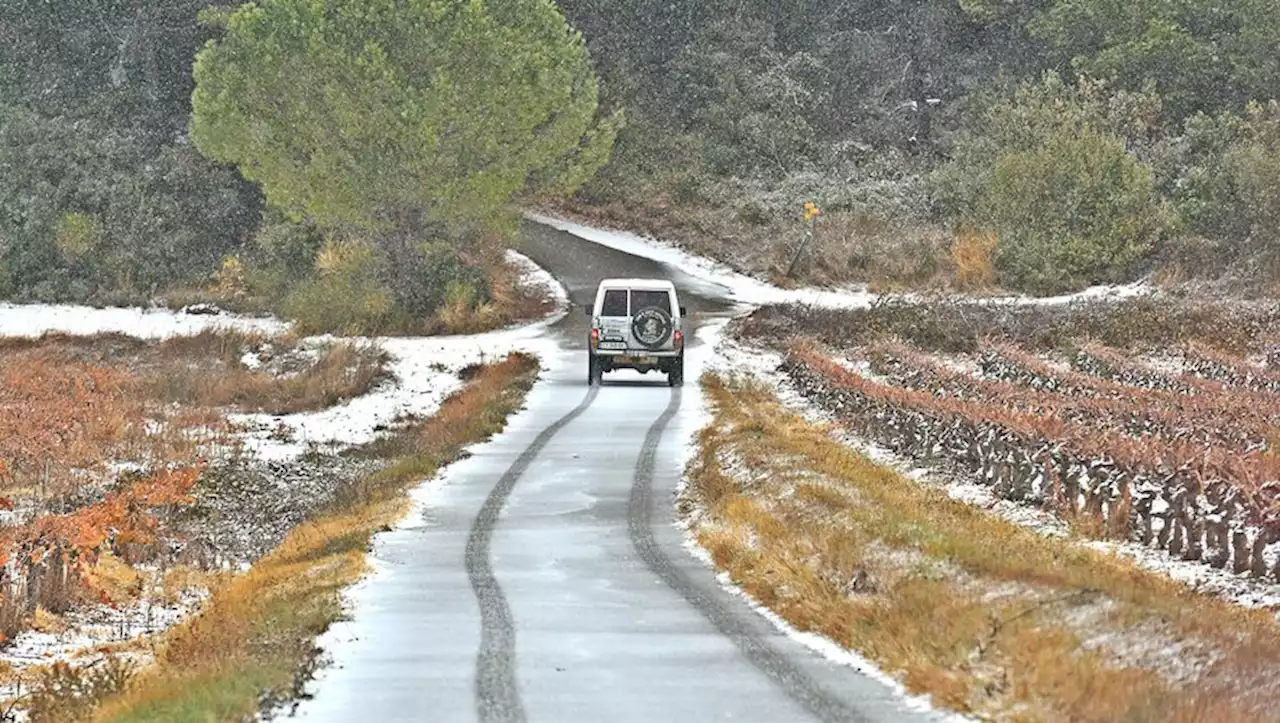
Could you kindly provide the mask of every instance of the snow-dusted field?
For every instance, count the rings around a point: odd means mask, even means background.
[[[868,440],[841,430],[839,437],[841,441],[863,453],[870,459],[916,481],[943,489],[954,499],[980,507],[1008,521],[1034,530],[1046,536],[1065,538],[1070,534],[1066,524],[1047,511],[999,498],[989,488],[964,475],[923,467]],[[1196,590],[1220,597],[1245,607],[1273,609],[1280,608],[1280,585],[1213,568],[1201,562],[1183,561],[1161,550],[1127,542],[1082,541],[1075,543],[1130,559],[1145,569],[1165,575]],[[726,375],[747,374],[772,388],[787,405],[801,413],[811,421],[822,424],[834,422],[832,417],[798,392],[777,369],[782,360],[776,353],[746,346],[728,337],[719,339],[715,361],[707,369]]]
[[[288,462],[313,447],[331,451],[373,440],[383,428],[406,416],[426,417],[435,412],[444,398],[461,386],[458,372],[473,364],[496,360],[513,351],[526,351],[547,359],[555,355],[556,345],[544,332],[568,311],[568,298],[560,283],[526,258],[511,251],[510,261],[524,267],[526,285],[547,290],[555,298],[557,312],[543,321],[485,334],[426,338],[375,338],[344,340],[378,345],[390,355],[393,379],[368,394],[324,410],[290,415],[238,414],[230,419],[241,428],[245,447],[260,459]],[[273,335],[289,331],[289,324],[271,317],[251,318],[227,314],[203,315],[156,309],[98,309],[74,306],[17,306],[0,303],[0,337],[35,337],[48,332],[83,335],[113,332],[152,340],[223,328]],[[877,297],[857,290],[781,289],[654,240],[630,234],[594,229],[559,219],[530,214],[531,219],[601,245],[664,263],[708,284],[724,288],[731,298],[747,306],[793,303],[839,308],[864,308]],[[63,634],[25,632],[0,655],[0,663],[22,666],[75,657],[80,651],[174,625],[198,605],[198,600],[186,600],[170,609],[89,611]],[[776,370],[779,359],[769,352],[744,347],[727,336],[724,321],[704,326],[698,333],[707,353],[691,357],[687,377],[693,381],[704,371],[749,374],[774,387],[784,400],[816,421],[827,421],[820,411],[788,386]],[[1249,606],[1280,605],[1280,588],[1190,563],[1139,546],[1109,543],[1107,549],[1200,589]],[[944,487],[951,495],[1047,535],[1063,535],[1062,525],[1050,515],[1021,505],[993,499],[988,490],[965,480],[918,468],[869,442],[846,436],[841,439],[878,461],[922,482]],[[891,682],[863,658],[823,638],[794,631],[770,612],[760,609],[779,629],[832,660]],[[682,451],[686,462],[695,453],[694,436],[709,420],[700,395],[685,396],[694,408],[681,416],[677,432],[687,440]],[[1064,303],[1081,298],[1143,294],[1142,284],[1119,288],[1098,288],[1070,296],[1033,300],[1009,297],[1017,303]],[[430,480],[413,494],[416,510],[429,505],[436,488]],[[332,336],[302,340],[302,346],[333,341]],[[734,594],[742,594],[730,581],[721,579]],[[410,515],[404,524],[414,524],[420,515]],[[706,561],[699,548],[690,551]]]
[[[74,305],[17,305],[0,302],[0,337],[34,338],[47,333],[59,333],[76,336],[86,336],[105,333],[117,333],[142,339],[156,339],[195,334],[212,329],[226,329],[270,335],[283,333],[289,329],[289,324],[274,318],[215,314],[187,314],[160,308],[98,308]]]
[[[515,350],[545,356],[549,344],[543,332],[567,313],[568,299],[564,289],[551,275],[520,254],[509,252],[509,260],[523,270],[522,286],[548,294],[555,301],[555,312],[543,320],[485,334],[421,338],[366,338],[341,340],[378,345],[390,355],[393,379],[365,395],[324,410],[287,415],[233,414],[228,420],[241,429],[243,448],[264,461],[290,461],[314,446],[331,452],[372,441],[386,426],[405,416],[426,417],[434,413],[444,399],[462,385],[458,373],[469,365],[499,360]],[[97,308],[67,305],[0,305],[0,337],[34,338],[50,332],[78,336],[112,333],[152,340],[195,334],[211,329],[232,329],[271,336],[290,331],[290,324],[270,317],[254,318],[222,313],[194,314],[164,309],[122,308]],[[99,647],[161,632],[198,609],[200,596],[188,596],[171,606],[150,602],[118,609],[95,605],[67,614],[63,632],[22,631],[0,654],[0,663],[20,668],[63,660],[82,660]],[[302,349],[318,346],[337,339],[324,335],[300,340]],[[0,699],[10,697],[18,691],[0,689]],[[245,365],[253,367],[258,360],[246,354]],[[146,653],[135,653],[132,657],[145,662]]]

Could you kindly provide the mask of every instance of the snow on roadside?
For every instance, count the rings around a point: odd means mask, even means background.
[[[507,251],[507,260],[521,272],[521,286],[551,296],[556,310],[549,318],[477,336],[342,338],[326,335],[309,337],[298,342],[303,349],[340,341],[377,345],[390,354],[393,379],[365,395],[323,410],[285,415],[255,414],[231,414],[227,420],[243,428],[244,448],[267,462],[295,459],[313,447],[329,451],[370,442],[383,430],[404,416],[429,416],[461,383],[457,372],[470,365],[501,358],[513,350],[536,352],[527,343],[568,311],[568,294],[555,278],[527,257],[514,251]],[[0,337],[37,337],[50,331],[80,336],[111,332],[146,339],[158,339],[195,334],[210,329],[232,329],[274,335],[288,331],[291,325],[272,317],[247,317],[231,314],[188,314],[165,309],[117,308],[98,309],[85,306],[0,304]],[[242,360],[250,369],[261,363],[255,356],[248,355]]]
[[[328,451],[371,442],[385,429],[397,420],[411,415],[424,417],[434,413],[444,399],[461,385],[458,374],[462,368],[481,360],[482,354],[479,350],[450,348],[446,345],[437,346],[424,339],[369,339],[361,342],[378,344],[391,358],[389,369],[394,378],[366,394],[325,409],[286,415],[274,415],[257,413],[228,415],[228,421],[245,430],[242,436],[245,448],[260,459],[278,461],[295,459],[313,447]]]
[[[323,410],[285,415],[253,414],[229,414],[230,422],[249,429],[244,438],[246,448],[263,460],[293,460],[313,447],[331,451],[372,441],[396,421],[410,416],[425,417],[435,413],[445,398],[462,386],[459,374],[465,367],[499,360],[515,350],[539,355],[540,347],[531,326],[470,336],[363,339],[359,341],[376,344],[392,358],[389,369],[394,378],[369,393]],[[541,328],[546,322],[539,322],[535,327]]]
[[[556,310],[544,319],[485,334],[410,338],[340,338],[327,335],[300,339],[299,348],[312,348],[336,341],[378,345],[390,355],[393,379],[364,395],[324,410],[280,416],[253,414],[228,415],[231,422],[248,428],[243,436],[245,449],[266,461],[288,461],[296,458],[313,445],[335,449],[368,442],[402,416],[427,417],[436,411],[444,399],[463,384],[458,373],[469,365],[499,360],[518,350],[546,359],[555,343],[544,338],[545,329],[565,316],[570,302],[566,291],[551,274],[514,250],[506,258],[521,271],[521,286],[550,295]],[[208,329],[234,329],[272,336],[288,331],[291,325],[275,318],[252,318],[229,314],[192,314],[163,309],[120,308],[98,309],[83,306],[17,305],[0,303],[0,337],[37,337],[50,332],[81,336],[112,332],[149,340],[196,334]],[[76,659],[105,645],[160,632],[182,621],[199,607],[202,597],[192,594],[170,606],[142,603],[117,609],[93,605],[64,615],[67,628],[59,634],[25,630],[0,652],[0,663],[20,668]],[[415,505],[423,505],[436,487],[429,481],[413,494]],[[150,653],[141,651],[127,655],[137,663],[145,663]],[[17,694],[17,690],[0,687],[0,702]],[[250,367],[262,361],[252,354],[241,360]]]
[[[856,436],[841,427],[835,432],[838,439],[878,464],[891,468],[903,476],[926,485],[943,489],[953,499],[979,507],[1008,521],[1050,537],[1067,538],[1072,533],[1064,522],[1047,511],[999,498],[987,487],[962,474],[951,474],[944,470],[924,467],[873,442]],[[1280,585],[1213,568],[1204,563],[1180,560],[1161,550],[1127,542],[1101,541],[1080,541],[1081,545],[1130,560],[1142,568],[1168,577],[1202,593],[1215,596],[1245,607],[1280,611]],[[775,353],[746,346],[726,336],[717,346],[715,362],[708,368],[722,374],[745,373],[770,386],[786,405],[814,423],[829,424],[835,421],[833,417],[797,392],[777,369],[782,358]]]
[[[725,288],[733,301],[753,305],[763,305],[797,303],[836,308],[859,308],[868,306],[877,297],[867,292],[847,290],[800,289],[783,289],[735,271],[720,263],[688,253],[672,245],[626,232],[597,229],[559,218],[528,212],[525,217],[530,220],[571,234],[588,241],[620,251],[668,265],[692,277]]]
[[[153,600],[145,600],[117,608],[102,605],[68,611],[61,620],[67,627],[61,632],[22,631],[0,654],[0,663],[17,667],[47,664],[55,660],[67,660],[77,657],[86,649],[130,641],[138,636],[154,634],[166,630],[179,622],[200,606],[207,597],[207,592],[193,590],[183,594],[179,599],[169,604]],[[137,653],[132,657],[145,657],[145,653]],[[0,699],[5,693],[0,689]]]
[[[555,312],[536,322],[482,334],[429,337],[342,338],[345,342],[375,344],[390,354],[393,380],[365,395],[324,410],[287,415],[239,414],[229,417],[234,424],[250,427],[245,446],[265,460],[293,460],[313,446],[332,449],[366,443],[376,438],[382,430],[408,415],[423,417],[433,414],[447,396],[461,387],[459,372],[469,366],[499,359],[518,350],[542,356],[546,346],[537,341],[547,327],[559,321],[567,312],[570,300],[566,291],[550,273],[515,251],[507,251],[507,259],[522,271],[521,284],[528,289],[549,294],[555,303]],[[316,337],[336,341],[336,337]]]
[[[274,335],[289,331],[290,324],[271,317],[249,317],[230,314],[186,314],[162,308],[121,307],[117,308],[98,308],[76,305],[17,305],[0,302],[0,337],[34,338],[47,333],[61,333],[76,336],[86,336],[107,333],[117,333],[143,339],[161,339],[175,336],[194,335],[209,329],[225,329]]]
[[[854,309],[868,307],[881,296],[863,290],[810,288],[785,289],[738,272],[719,262],[689,253],[670,243],[624,231],[595,228],[562,218],[528,211],[525,216],[528,220],[566,232],[593,243],[668,265],[692,277],[725,289],[734,301],[755,306],[798,304],[830,309]],[[1151,292],[1151,287],[1144,280],[1126,285],[1099,285],[1075,293],[1051,297],[1033,297],[1022,295],[1008,295],[974,298],[989,303],[1063,305],[1080,301],[1129,298]],[[925,297],[914,294],[900,294],[903,298],[927,301]]]
[[[910,694],[900,681],[886,673],[865,657],[820,634],[800,631],[734,583],[729,574],[718,569],[710,555],[696,540],[696,518],[677,519],[675,524],[683,539],[683,546],[690,555],[715,573],[717,583],[730,594],[743,600],[750,608],[770,622],[780,633],[834,664],[849,668],[887,687],[908,709],[927,714],[947,723],[966,723],[973,719],[937,708],[928,697]],[[767,352],[746,352],[724,332],[731,320],[723,319],[701,326],[695,335],[700,345],[699,353],[688,357],[686,375],[689,380],[699,380],[705,371],[723,375],[742,373],[766,379],[775,372],[779,359]],[[693,402],[692,411],[679,417],[686,421],[677,432],[684,443],[679,457],[680,469],[687,469],[699,451],[698,433],[714,421],[701,389],[687,400]],[[686,474],[677,483],[676,495],[682,495],[690,482]]]
[[[527,291],[544,293],[550,297],[555,305],[556,314],[566,311],[570,302],[566,289],[548,272],[528,257],[514,250],[508,249],[505,254],[507,262],[521,271],[520,285]]]

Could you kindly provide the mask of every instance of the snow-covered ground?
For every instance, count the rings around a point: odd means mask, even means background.
[[[249,414],[233,415],[230,420],[251,430],[245,440],[246,446],[262,459],[294,459],[312,446],[331,449],[367,443],[375,438],[382,429],[408,414],[423,417],[433,414],[445,398],[461,385],[457,372],[471,365],[499,359],[516,350],[540,355],[546,348],[541,333],[567,313],[569,302],[566,291],[550,274],[519,253],[508,250],[508,261],[523,269],[522,285],[548,293],[556,304],[552,315],[537,322],[483,334],[429,337],[343,338],[349,342],[376,344],[390,355],[393,379],[368,394],[324,410],[288,415]],[[323,336],[324,342],[337,339]]]
[[[596,244],[668,265],[694,278],[726,289],[734,301],[753,306],[784,304],[799,304],[823,308],[847,309],[868,307],[880,296],[860,289],[833,289],[815,288],[785,289],[738,272],[717,261],[689,253],[670,243],[624,231],[594,228],[566,219],[533,212],[524,214],[527,219],[568,233]],[[1152,289],[1144,281],[1126,285],[1093,287],[1076,293],[1050,297],[1034,297],[1019,295],[984,297],[984,301],[995,303],[1057,305],[1088,300],[1129,298],[1147,293]],[[901,294],[906,298],[912,298],[914,294]]]
[[[380,338],[359,340],[380,345],[390,355],[393,380],[363,396],[325,410],[291,415],[238,415],[232,420],[246,427],[245,446],[263,459],[292,460],[312,445],[332,448],[366,442],[401,416],[430,416],[446,396],[460,386],[458,371],[472,364],[500,358],[513,351],[529,352],[548,360],[555,352],[555,343],[543,333],[568,311],[568,297],[560,283],[526,258],[511,251],[510,260],[525,269],[524,283],[553,293],[558,311],[540,322],[480,335],[422,338]],[[199,315],[156,309],[99,309],[75,306],[17,306],[0,303],[0,337],[34,337],[49,332],[83,335],[111,332],[152,339],[191,334],[212,328],[229,328],[272,335],[290,330],[288,324],[272,317],[250,318],[227,314]],[[530,215],[530,219],[560,229],[592,242],[663,263],[705,283],[726,289],[732,299],[749,306],[795,303],[836,308],[858,308],[868,306],[877,297],[858,290],[783,289],[736,272],[714,261],[694,256],[673,246],[631,234],[594,229],[552,217]],[[778,385],[775,359],[756,350],[747,350],[724,337],[724,321],[705,325],[699,332],[708,354],[691,357],[687,377],[694,381],[703,370],[750,373]],[[59,636],[24,632],[0,661],[19,665],[70,657],[85,647],[101,644],[104,638],[85,628]],[[861,657],[826,640],[792,630],[782,621],[763,610],[759,611],[799,641],[838,662],[891,681]],[[694,453],[693,436],[709,420],[699,394],[686,397],[697,406],[691,415],[683,415],[677,432],[688,440],[683,452],[687,460]],[[1062,303],[1080,298],[1143,293],[1141,285],[1117,289],[1103,288],[1037,302]],[[149,626],[158,630],[183,618],[186,609],[163,612],[152,610]],[[438,483],[430,480],[413,494],[415,507],[428,506]],[[866,446],[863,450],[913,476],[925,473]],[[1143,564],[1169,573],[1176,567],[1147,560],[1153,553],[1144,549],[1138,559]],[[803,400],[779,386],[787,402],[803,406]],[[404,518],[407,525],[421,517],[415,514]],[[301,343],[327,341],[330,337],[318,337]],[[1035,526],[1032,519],[1013,520]],[[1255,600],[1271,599],[1254,593]],[[957,483],[956,496],[963,494]]]
[[[524,256],[512,251],[507,259],[522,270],[522,286],[550,295],[556,310],[543,320],[485,334],[418,338],[363,338],[342,340],[378,345],[390,355],[393,379],[365,395],[324,410],[280,416],[253,414],[231,415],[230,420],[243,429],[244,448],[264,460],[293,460],[313,445],[334,450],[371,441],[389,424],[404,416],[430,417],[449,394],[462,386],[457,372],[472,364],[498,360],[518,350],[544,358],[553,343],[543,338],[545,329],[563,317],[569,308],[567,292],[552,276]],[[290,331],[290,324],[271,317],[250,318],[231,314],[194,314],[164,309],[98,308],[68,305],[0,305],[0,337],[38,337],[49,332],[79,336],[114,333],[150,340],[197,334],[208,329],[233,329],[271,336]],[[63,632],[22,631],[0,654],[0,662],[17,668],[75,659],[102,646],[160,632],[184,619],[198,607],[199,598],[186,598],[171,606],[147,603],[121,609],[95,605],[67,615]],[[300,340],[300,348],[313,348],[338,339],[329,335]],[[13,695],[16,691],[0,689],[0,700]]]
[[[250,317],[222,314],[187,314],[161,308],[124,307],[118,308],[98,308],[75,305],[16,305],[0,302],[0,337],[34,338],[47,333],[60,333],[76,336],[116,333],[143,339],[160,339],[177,336],[193,335],[209,329],[226,329],[274,335],[287,331],[290,324],[271,317]]]

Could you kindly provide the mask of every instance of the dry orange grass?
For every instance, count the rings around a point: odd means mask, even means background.
[[[0,643],[41,620],[40,615],[59,613],[87,603],[127,604],[138,598],[144,578],[130,565],[153,559],[164,545],[165,520],[187,501],[201,443],[225,441],[224,409],[229,406],[285,412],[324,407],[365,391],[385,376],[385,355],[375,348],[337,344],[284,375],[246,369],[239,361],[245,350],[268,340],[234,332],[210,332],[153,343],[111,334],[82,338],[54,335],[39,339],[0,340],[0,508],[17,511],[0,529],[0,563],[4,563],[4,589],[0,593]],[[138,480],[119,478],[107,465],[127,461],[143,470],[186,469],[180,484],[161,494],[166,474]],[[273,345],[288,352],[295,340],[276,339]]]
[[[437,311],[430,329],[431,333],[470,334],[491,331],[518,322],[540,319],[554,311],[554,303],[542,289],[529,288],[522,285],[518,270],[506,261],[497,245],[483,253],[484,260],[478,263],[484,271],[489,287],[488,300],[477,303],[472,294],[460,293],[447,300],[443,307]]]
[[[367,393],[388,378],[387,355],[376,347],[339,343],[324,350],[315,362],[296,374],[281,377],[268,372],[251,370],[236,363],[225,363],[213,373],[181,364],[166,365],[147,378],[147,386],[155,397],[209,407],[229,407],[272,414],[288,414],[325,409]]]
[[[770,392],[752,384],[712,376],[703,380],[715,411],[714,424],[703,431],[683,509],[703,508],[708,513],[698,531],[699,540],[746,591],[800,629],[819,632],[868,656],[916,691],[950,708],[1002,720],[1091,721],[1233,721],[1275,719],[1280,708],[1280,688],[1273,675],[1280,665],[1280,630],[1269,614],[1245,611],[1071,542],[1050,539],[977,510],[874,464],[784,408]]]
[[[955,286],[961,291],[980,291],[989,290],[996,285],[996,273],[994,263],[994,256],[997,245],[996,235],[989,233],[980,233],[972,231],[961,231],[955,238],[951,247],[950,256],[955,276]]]
[[[139,427],[143,419],[143,407],[137,403],[132,377],[113,370],[49,357],[39,352],[6,355],[0,370],[0,482],[12,487],[44,488],[45,494],[55,494],[74,482],[67,473],[73,468],[93,469],[123,444],[130,433]]]
[[[297,354],[281,373],[246,368],[240,361],[246,352],[270,345],[276,354],[289,359],[300,341],[292,336],[269,337],[232,330],[207,330],[196,334],[152,342],[114,334],[79,337],[51,334],[39,339],[0,339],[0,367],[22,371],[28,357],[35,356],[59,364],[83,364],[134,378],[133,390],[143,401],[164,406],[173,404],[218,409],[232,406],[242,411],[284,414],[323,409],[366,393],[387,378],[388,356],[375,345],[338,342],[322,348],[313,361]]]
[[[503,362],[484,367],[464,388],[447,399],[435,416],[402,434],[396,445],[381,447],[394,453],[386,470],[367,479],[341,497],[330,512],[293,530],[280,546],[244,574],[223,579],[200,614],[167,634],[158,652],[158,664],[144,672],[123,694],[111,699],[97,712],[96,721],[238,720],[256,713],[261,701],[292,698],[300,673],[315,655],[313,640],[341,614],[339,591],[365,572],[365,552],[372,535],[405,514],[407,488],[458,458],[466,447],[501,431],[509,414],[517,410],[537,373],[536,359],[514,354]]]

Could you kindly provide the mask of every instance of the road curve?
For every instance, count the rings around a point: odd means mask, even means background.
[[[334,663],[294,714],[307,720],[549,721],[910,721],[935,719],[911,708],[887,686],[819,656],[783,634],[715,580],[714,574],[685,551],[672,506],[687,438],[698,426],[701,400],[696,387],[669,389],[661,375],[619,374],[597,389],[585,386],[585,315],[573,312],[550,331],[543,376],[506,431],[446,471],[422,521],[379,536],[372,558],[378,573],[357,588],[350,633],[330,645]],[[561,280],[575,305],[589,302],[598,279],[608,276],[662,276],[675,281],[697,324],[728,314],[732,307],[715,288],[660,264],[604,248],[542,226],[525,224],[521,250]],[[686,353],[692,381],[709,351],[695,342]]]

